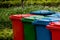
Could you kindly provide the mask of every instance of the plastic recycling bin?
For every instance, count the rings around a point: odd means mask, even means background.
[[[60,22],[51,22],[49,25],[48,24],[46,28],[50,30],[52,35],[52,40],[60,40]]]
[[[21,22],[22,17],[32,16],[30,15],[32,14],[19,14],[17,15],[11,15],[10,18],[12,22],[12,26],[13,30],[14,40],[24,40],[24,30],[22,20]]]
[[[55,14],[55,12],[50,10],[36,10],[38,11],[33,11],[29,13],[31,14],[42,15],[46,16],[47,15]]]
[[[35,26],[36,32],[36,36],[37,40],[51,40],[51,32],[47,29],[46,28],[46,24],[47,26],[50,22],[55,21],[59,21],[60,19],[58,18],[46,17],[48,18],[43,18],[39,20],[35,20],[31,23]]]
[[[56,14],[49,15],[46,17],[56,17],[60,18],[60,12],[56,12]]]
[[[24,25],[24,28],[25,40],[36,40],[35,33],[35,28],[32,24],[32,22],[36,19],[40,19],[44,17],[45,16],[36,16],[38,15],[34,16],[26,17],[22,18],[22,21]]]

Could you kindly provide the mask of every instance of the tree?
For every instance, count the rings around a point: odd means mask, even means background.
[[[24,6],[24,0],[21,0],[21,5],[23,9]]]

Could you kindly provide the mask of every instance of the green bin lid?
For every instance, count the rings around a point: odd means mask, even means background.
[[[22,18],[22,22],[31,22],[35,20],[35,19],[39,19],[44,18],[44,16],[38,15],[35,15],[31,16]]]

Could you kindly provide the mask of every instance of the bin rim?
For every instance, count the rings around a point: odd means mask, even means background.
[[[60,30],[60,27],[53,26],[47,25],[46,28],[50,30]]]
[[[29,23],[33,22],[33,20],[24,18],[21,19],[23,23]]]
[[[60,18],[55,19],[57,18],[52,19],[54,18],[50,19],[52,18],[49,19],[49,16],[47,20],[47,18],[43,18],[38,20],[34,20],[32,24],[35,25],[46,25],[50,23],[51,22],[55,22],[60,21]]]
[[[44,16],[32,15],[34,16],[24,17],[22,18],[22,22],[32,22],[37,19],[45,18],[44,17]],[[24,20],[25,20],[26,21],[24,21]]]
[[[48,29],[53,30],[57,29],[55,30],[60,30],[60,22],[50,22],[50,24],[45,27]]]
[[[57,13],[56,12],[49,10],[38,10],[34,11],[31,11],[30,14],[42,15],[49,15]],[[44,13],[43,14],[43,12],[44,12]]]
[[[8,17],[12,20],[13,19],[19,19],[23,17],[27,17],[33,15],[31,14],[15,14],[17,15],[12,15]]]

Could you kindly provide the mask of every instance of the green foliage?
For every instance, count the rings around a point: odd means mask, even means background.
[[[14,6],[20,6],[21,4],[21,2],[19,1],[3,1],[5,2],[0,2],[0,7],[6,7],[6,8]]]
[[[26,2],[25,0],[25,5],[29,4],[27,5],[31,4],[35,4],[44,5],[45,6],[46,5],[51,6],[55,6],[60,5],[60,0],[27,0]]]
[[[12,40],[13,38],[13,34],[12,29],[11,29],[5,28],[7,29],[0,29],[0,40]]]
[[[30,4],[36,5],[37,4],[45,6],[45,5],[52,6],[56,6],[60,5],[60,0],[24,0],[24,5],[32,5]],[[14,6],[21,6],[21,0],[0,0],[0,7],[6,7],[6,8]]]

